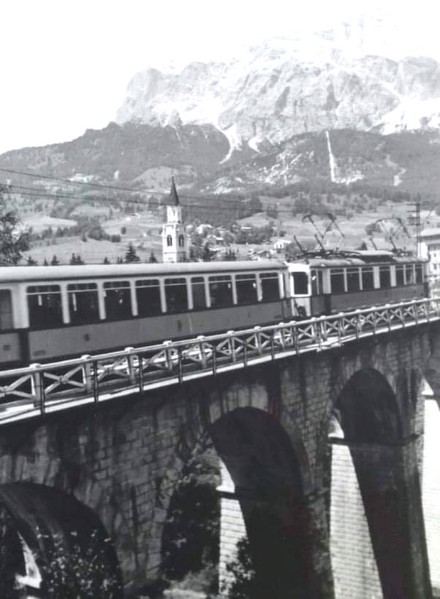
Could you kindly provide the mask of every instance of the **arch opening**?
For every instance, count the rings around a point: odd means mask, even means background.
[[[342,390],[336,403],[336,413],[346,439],[358,443],[381,442],[397,442],[402,436],[402,426],[397,401],[394,393],[389,384],[380,372],[373,369],[364,369],[355,373],[346,384]]]
[[[34,483],[12,483],[0,485],[0,528],[1,532],[0,571],[8,569],[11,574],[0,580],[1,597],[14,599],[26,596],[27,591],[34,591],[37,596],[72,598],[79,596],[85,599],[122,599],[122,581],[116,554],[110,539],[96,514],[72,496],[57,489]]]
[[[236,497],[240,503],[256,577],[253,599],[258,598],[288,599],[322,596],[317,589],[318,583],[314,574],[313,557],[314,532],[312,528],[310,511],[304,494],[303,475],[298,457],[286,432],[274,418],[265,412],[254,408],[239,408],[225,415],[211,425],[210,430],[216,450],[227,469],[234,484]]]
[[[414,410],[415,374],[400,373],[396,380],[396,393],[382,374],[375,369],[364,369],[355,373],[344,386],[335,404],[333,430],[330,434],[332,445],[332,534],[338,538],[337,544],[348,554],[356,555],[356,547],[361,547],[364,554],[358,565],[358,577],[368,581],[367,586],[382,592],[384,599],[396,597],[430,596],[423,522],[416,441],[410,434]],[[340,518],[335,526],[335,513]],[[359,497],[358,508],[353,507],[357,502]],[[337,510],[338,496],[340,505]]]

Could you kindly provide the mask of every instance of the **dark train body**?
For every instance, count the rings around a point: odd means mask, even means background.
[[[385,252],[360,252],[350,257],[314,258],[286,264],[278,261],[158,264],[14,267],[0,267],[0,363],[2,369],[38,362],[54,361],[69,357],[105,352],[130,346],[138,346],[170,339],[186,338],[348,310],[356,308],[425,297],[427,293],[424,261],[411,257],[401,257]]]

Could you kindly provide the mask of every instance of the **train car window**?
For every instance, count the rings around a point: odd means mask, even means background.
[[[323,289],[322,279],[323,275],[321,270],[311,270],[311,286],[312,296],[316,296],[321,294]]]
[[[362,289],[365,291],[374,289],[374,276],[373,267],[362,267],[361,271],[362,279]]]
[[[114,282],[108,282],[104,283],[104,296],[106,316],[107,320],[116,320],[132,317],[131,302],[131,295],[129,281],[116,281]]]
[[[308,277],[306,273],[302,272],[292,272],[291,275],[293,283],[294,295],[308,295]]]
[[[404,271],[404,266],[402,265],[397,265],[396,268],[396,285],[398,286],[402,286],[405,284]]]
[[[267,273],[260,274],[261,287],[262,291],[262,301],[268,302],[269,301],[276,301],[280,299],[280,290],[278,272],[271,272]]]
[[[61,291],[59,285],[43,285],[39,286],[29,286],[27,289],[27,297],[29,316],[29,323],[31,327],[41,327],[54,326],[63,324]]]
[[[233,305],[232,284],[231,275],[223,275],[221,276],[210,276],[208,280],[209,282],[209,290],[212,308],[218,308],[231,306]]]
[[[344,269],[330,269],[331,293],[341,293],[345,292]]]
[[[415,273],[416,283],[423,283],[423,271],[422,264],[416,264],[415,267]]]
[[[158,315],[162,313],[160,290],[160,284],[158,279],[152,279],[148,280],[142,280],[136,281],[135,287],[136,289],[136,295],[138,310],[138,315],[142,317]]]
[[[389,288],[391,285],[391,278],[390,267],[388,266],[380,266],[379,268],[379,272],[380,288]]]
[[[188,310],[188,297],[186,281],[184,278],[170,278],[165,280],[165,292],[167,311],[169,313],[174,313],[186,311]]]
[[[235,280],[236,286],[237,300],[237,304],[243,304],[256,303],[258,300],[256,278],[255,274],[247,273],[249,274],[241,274],[236,276]]]
[[[406,285],[410,285],[414,284],[415,280],[414,271],[414,266],[413,264],[409,264],[405,266],[406,280]]]
[[[6,289],[4,290],[0,290],[0,330],[4,330],[11,329],[13,326],[12,303],[11,298],[11,291]]]
[[[206,309],[207,305],[205,289],[205,282],[203,277],[191,277],[191,284],[193,303],[193,309]]]
[[[356,292],[360,290],[360,268],[347,268],[347,292]]]
[[[97,285],[94,283],[83,283],[79,284],[69,284],[67,287],[68,301],[70,320],[71,324],[88,323],[99,320],[99,309]]]

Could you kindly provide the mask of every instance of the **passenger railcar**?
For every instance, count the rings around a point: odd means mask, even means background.
[[[285,265],[277,261],[247,262],[62,266],[36,267],[4,267],[0,273],[0,363],[5,367],[35,362],[43,362],[61,358],[175,339],[281,321],[286,317],[283,306]]]
[[[336,313],[353,309],[422,298],[428,295],[426,261],[410,255],[398,255],[392,252],[382,251],[359,251],[332,256],[314,256],[300,262],[293,262],[288,265],[287,293],[291,303],[290,309],[293,315],[302,317]]]
[[[0,268],[0,367],[7,368],[34,362],[46,362],[69,357],[182,338],[333,313],[366,306],[379,305],[424,297],[427,293],[425,281],[425,262],[409,256],[398,256],[389,252],[360,252],[342,256],[315,256],[287,264],[273,260],[262,261],[160,264],[11,267]]]

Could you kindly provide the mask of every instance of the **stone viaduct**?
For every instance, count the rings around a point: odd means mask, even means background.
[[[240,503],[262,599],[357,597],[383,597],[387,599],[429,599],[431,588],[421,496],[424,403],[420,392],[423,376],[436,383],[435,356],[440,339],[440,325],[432,323],[280,360],[171,387],[5,425],[0,429],[0,497],[3,543],[30,548],[39,566],[53,554],[55,534],[60,533],[61,545],[70,543],[68,535],[95,537],[103,578],[108,586],[105,597],[121,597],[120,583],[127,598],[156,576],[161,563],[163,530],[170,502],[186,462],[208,434],[234,485],[228,497]],[[367,529],[368,544],[355,525],[349,479],[341,455],[345,452],[351,454],[360,492]],[[356,578],[354,561],[374,562],[374,566]],[[7,567],[26,574],[20,561]],[[331,557],[330,545],[337,550]]]

